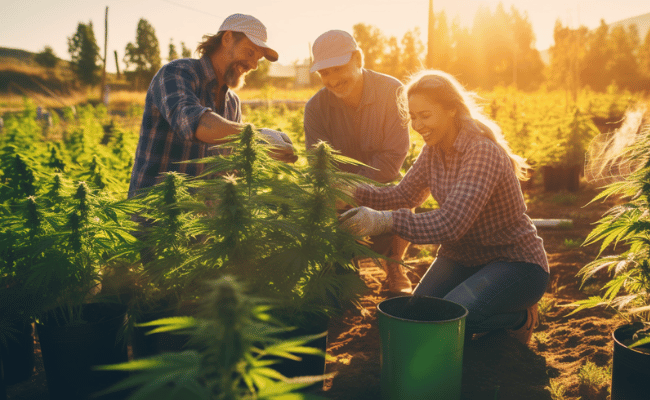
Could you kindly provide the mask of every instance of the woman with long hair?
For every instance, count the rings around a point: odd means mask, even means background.
[[[360,207],[354,208],[341,215],[341,226],[355,235],[368,236],[392,232],[415,244],[440,244],[437,257],[414,290],[414,295],[439,297],[461,304],[467,308],[466,331],[470,334],[479,334],[503,328],[524,344],[528,343],[537,322],[537,303],[545,292],[549,278],[549,268],[542,241],[528,215],[519,181],[525,179],[528,166],[525,160],[513,153],[498,126],[481,112],[470,93],[453,77],[441,71],[425,70],[414,75],[399,94],[403,118],[423,137],[425,144],[416,161],[397,186],[388,187],[360,186],[355,189],[354,198]],[[413,213],[411,209],[423,203],[431,194],[440,207],[424,213]]]

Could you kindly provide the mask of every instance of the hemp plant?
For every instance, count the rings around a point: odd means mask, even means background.
[[[635,142],[624,150],[623,157],[639,167],[622,180],[609,184],[591,202],[619,195],[625,202],[612,207],[598,223],[585,240],[585,245],[601,242],[600,251],[597,258],[583,267],[578,274],[582,279],[582,284],[601,271],[607,271],[611,276],[601,289],[603,294],[573,303],[576,308],[572,313],[587,308],[602,306],[611,307],[629,323],[639,322],[643,328],[639,331],[638,340],[629,347],[639,346],[650,342],[650,157],[650,127],[647,123],[640,128]],[[602,252],[611,245],[622,245],[626,248],[618,254],[603,256]]]
[[[172,317],[146,323],[141,325],[158,327],[150,332],[181,332],[190,335],[191,349],[175,353],[164,353],[156,356],[121,364],[97,367],[101,370],[131,371],[130,377],[117,384],[104,393],[134,388],[128,400],[156,399],[249,400],[278,400],[284,398],[311,400],[324,399],[318,395],[298,393],[299,390],[328,377],[305,377],[289,380],[270,367],[282,358],[296,359],[300,354],[321,354],[316,350],[303,345],[314,337],[300,337],[282,341],[276,335],[289,330],[273,319],[269,312],[273,306],[266,300],[251,296],[244,289],[243,284],[229,276],[224,276],[218,279],[204,282],[197,317]]]
[[[130,210],[123,201],[114,201],[94,191],[83,181],[76,185],[56,174],[52,183],[35,194],[20,201],[17,207],[20,212],[3,219],[1,235],[7,246],[4,251],[11,257],[3,264],[2,281],[13,282],[14,289],[23,296],[31,298],[29,314],[47,323],[48,316],[56,315],[57,323],[79,323],[82,319],[81,308],[99,288],[102,270],[113,258],[125,255],[128,249],[127,244],[133,241],[126,216]],[[48,313],[58,309],[56,314]]]
[[[352,200],[339,188],[366,180],[356,175],[338,171],[337,162],[357,163],[353,160],[336,154],[323,142],[306,154],[307,166],[303,169],[273,159],[255,131],[248,125],[239,136],[226,145],[232,149],[230,155],[210,157],[203,160],[207,167],[201,184],[197,186],[197,195],[209,204],[199,218],[201,234],[205,239],[197,249],[196,266],[205,272],[209,268],[239,277],[257,293],[280,302],[288,314],[311,313],[330,314],[336,310],[332,297],[344,302],[359,294],[363,285],[357,274],[339,274],[336,270],[353,270],[352,257],[375,254],[338,227],[335,204],[337,199]]]
[[[130,200],[139,209],[137,218],[140,223],[138,249],[142,265],[133,272],[133,278],[138,288],[132,307],[135,312],[147,312],[160,307],[173,309],[183,301],[183,293],[187,291],[187,275],[191,272],[194,256],[191,248],[196,242],[195,231],[196,219],[191,206],[194,201],[189,192],[191,188],[186,176],[175,172],[165,173],[163,181],[149,190],[143,195]]]

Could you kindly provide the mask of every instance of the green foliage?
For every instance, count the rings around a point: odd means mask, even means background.
[[[132,153],[135,143],[135,135],[116,128],[120,133],[104,145],[100,143],[103,133],[100,118],[107,118],[105,110],[89,106],[81,107],[76,116],[68,109],[66,126],[56,128],[63,129],[64,141],[44,141],[43,127],[35,121],[36,113],[33,103],[27,101],[23,112],[7,116],[5,128],[0,139],[0,250],[0,286],[9,289],[0,293],[0,301],[5,309],[0,316],[0,326],[9,319],[19,318],[44,317],[47,311],[59,307],[66,309],[62,316],[69,322],[79,319],[80,304],[90,299],[89,293],[96,290],[101,279],[101,271],[111,266],[114,258],[133,246],[128,215],[131,211],[123,202],[130,175],[122,171],[130,168],[126,153]],[[0,328],[0,338],[7,334]]]
[[[583,26],[573,29],[563,26],[558,20],[554,30],[554,44],[551,48],[551,64],[549,70],[551,85],[571,91],[575,100],[581,86],[587,87],[600,92],[605,92],[610,84],[616,84],[623,88],[630,90],[635,90],[642,86],[641,82],[647,81],[649,72],[644,70],[640,62],[639,53],[643,53],[646,49],[639,39],[638,30],[632,26],[618,26],[611,29],[602,19],[600,26],[594,30],[590,30]]]
[[[617,195],[626,201],[611,208],[586,238],[585,244],[601,243],[598,258],[585,266],[579,271],[583,284],[598,273],[605,270],[610,274],[610,278],[602,288],[603,295],[572,303],[576,308],[574,313],[585,308],[600,306],[612,307],[628,320],[639,320],[647,325],[650,323],[650,232],[650,163],[647,158],[650,153],[650,131],[647,125],[638,133],[636,142],[625,150],[628,158],[642,161],[642,167],[628,176],[625,180],[610,184],[591,201],[595,201]],[[625,249],[618,254],[603,256],[603,252],[611,246],[621,246]]]
[[[46,68],[51,69],[55,68],[59,60],[50,46],[45,46],[42,51],[35,55],[34,60],[36,63]]]
[[[178,51],[177,53],[176,47],[173,42],[173,38],[170,38],[170,40],[168,48],[168,61],[172,61],[179,58]]]
[[[160,56],[160,46],[153,27],[146,19],[141,18],[138,23],[135,42],[129,42],[126,47],[125,52],[124,61],[127,67],[135,66],[135,70],[132,75],[136,83],[136,88],[146,88],[154,75],[160,68],[162,64]]]
[[[364,55],[366,68],[391,75],[403,81],[411,74],[422,68],[422,60],[426,58],[426,67],[445,70],[456,76],[462,77],[463,83],[475,88],[491,89],[499,85],[511,85],[528,90],[534,90],[542,83],[544,66],[539,53],[534,47],[534,37],[531,24],[527,17],[514,8],[507,11],[500,4],[493,13],[488,7],[483,7],[478,10],[471,29],[463,28],[453,21],[450,25],[444,11],[433,14],[429,21],[428,34],[422,42],[420,29],[414,29],[405,33],[402,38],[388,37],[377,27],[361,23],[354,25],[352,33]]]
[[[99,82],[99,73],[101,66],[97,63],[100,59],[99,48],[95,38],[92,21],[87,24],[79,23],[76,31],[74,35],[68,38],[68,48],[71,58],[71,65],[73,70],[81,82],[90,85],[94,85]]]
[[[559,379],[549,379],[549,386],[544,388],[549,391],[552,400],[565,400],[566,388],[564,385],[559,382]]]
[[[545,165],[560,166],[583,165],[585,152],[590,142],[599,132],[593,121],[594,118],[608,118],[608,111],[612,103],[617,110],[625,110],[633,99],[638,98],[626,92],[618,92],[599,94],[587,90],[580,93],[580,99],[576,104],[559,91],[550,92],[542,91],[534,93],[526,93],[510,88],[498,88],[488,93],[482,93],[486,114],[493,115],[495,121],[501,128],[513,151],[525,158],[535,168]]]
[[[567,249],[574,249],[578,248],[582,245],[582,241],[576,239],[566,238],[565,238],[563,242],[564,247]]]
[[[7,285],[20,294],[19,299],[29,298],[30,301],[16,307],[31,316],[40,318],[46,322],[49,310],[60,309],[66,323],[73,323],[81,317],[81,306],[100,282],[101,271],[109,260],[125,252],[125,248],[134,240],[129,233],[130,228],[126,216],[130,210],[121,202],[110,202],[102,195],[94,194],[83,181],[74,187],[72,183],[56,174],[54,180],[39,188],[36,196],[30,196],[19,202],[15,208],[17,212],[2,218],[0,234],[6,246],[3,268],[0,275],[3,286]],[[15,303],[18,299],[7,299],[8,304]]]
[[[150,189],[144,197],[133,199],[142,203],[141,217],[151,222],[144,230],[143,246],[150,250],[151,258],[143,261],[142,272],[152,291],[164,294],[174,293],[178,301],[195,299],[197,289],[207,280],[226,274],[232,275],[244,282],[257,294],[277,301],[285,316],[305,317],[315,314],[330,314],[338,310],[333,298],[343,302],[354,299],[364,286],[357,274],[338,274],[338,270],[355,270],[351,259],[356,255],[375,255],[368,248],[357,243],[354,237],[339,229],[335,208],[337,199],[353,202],[340,188],[345,185],[368,181],[358,176],[338,171],[336,164],[355,161],[336,154],[324,143],[304,155],[305,166],[301,168],[272,159],[257,133],[249,126],[224,146],[230,149],[228,155],[189,161],[204,163],[206,168],[201,178],[188,180],[177,174],[169,174],[164,181]]]
[[[148,323],[142,326],[159,326],[152,332],[178,332],[190,334],[189,350],[178,353],[167,353],[149,358],[116,365],[98,367],[103,370],[138,371],[108,391],[137,388],[128,400],[147,399],[222,399],[227,400],[246,399],[271,400],[283,398],[318,400],[319,396],[299,393],[299,390],[325,378],[325,376],[300,378],[289,382],[271,366],[283,358],[296,359],[302,354],[317,354],[326,356],[319,350],[304,345],[315,337],[305,336],[282,341],[276,335],[290,330],[272,318],[268,302],[246,294],[238,282],[231,277],[225,276],[217,280],[206,282],[208,289],[202,298],[200,311],[196,318],[192,317],[169,318]]]

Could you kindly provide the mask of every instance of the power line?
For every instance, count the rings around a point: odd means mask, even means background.
[[[167,0],[162,0],[173,5],[187,9],[193,11],[200,13],[203,15],[207,15],[220,19],[224,18],[222,16],[218,16],[205,11],[206,10],[202,10],[191,7],[184,4],[181,4],[173,1]]]

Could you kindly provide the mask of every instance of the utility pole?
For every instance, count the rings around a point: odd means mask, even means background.
[[[517,89],[517,84],[518,62],[518,42],[515,29],[513,29],[513,57],[512,76],[514,88]]]
[[[106,6],[105,13],[105,35],[104,48],[103,67],[101,87],[101,94],[100,101],[104,101],[105,92],[106,86],[106,75],[107,53],[107,49],[108,27],[108,6]]]
[[[119,81],[120,77],[120,69],[118,59],[118,55],[116,50],[114,50],[114,55],[116,67],[117,74],[117,78]]]
[[[435,67],[434,63],[435,59],[435,18],[433,6],[433,0],[429,0],[428,26],[427,52],[426,59],[426,67],[431,69]]]

